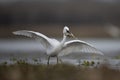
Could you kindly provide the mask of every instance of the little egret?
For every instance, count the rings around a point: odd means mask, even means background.
[[[25,30],[21,30],[13,32],[13,34],[18,35],[22,35],[33,38],[38,41],[39,41],[41,45],[45,48],[46,51],[45,51],[48,56],[48,60],[47,63],[49,66],[49,61],[51,57],[56,57],[57,59],[57,64],[58,62],[60,59],[57,57],[67,55],[70,53],[76,52],[83,53],[81,52],[88,53],[93,53],[101,55],[103,55],[103,53],[102,53],[97,49],[93,47],[93,46],[88,43],[81,40],[76,39],[74,40],[67,41],[65,40],[69,37],[74,37],[74,35],[72,34],[67,26],[65,26],[63,30],[63,38],[61,42],[58,41],[58,40],[51,38],[49,38],[41,33],[32,31]]]

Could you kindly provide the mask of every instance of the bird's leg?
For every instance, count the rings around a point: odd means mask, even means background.
[[[60,57],[57,56],[57,65],[59,62],[59,60],[61,64],[62,62],[62,60],[58,58]]]
[[[48,56],[48,60],[47,65],[49,65],[50,56]]]

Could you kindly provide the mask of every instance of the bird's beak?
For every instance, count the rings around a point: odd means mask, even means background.
[[[70,32],[70,35],[69,36],[73,38],[77,38]]]

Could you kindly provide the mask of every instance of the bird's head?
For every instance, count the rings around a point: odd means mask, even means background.
[[[75,38],[76,37],[72,34],[67,26],[65,26],[63,30],[63,34],[66,36]]]

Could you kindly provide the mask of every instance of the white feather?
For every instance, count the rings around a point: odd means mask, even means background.
[[[55,39],[49,38],[46,36],[38,32],[31,31],[25,30],[19,30],[21,31],[16,31],[12,33],[16,35],[21,35],[33,38],[38,41],[41,43],[39,44],[43,44],[42,45],[46,50],[47,51],[48,51],[52,48],[56,46],[60,43],[59,41]]]
[[[65,42],[64,46],[63,47],[63,48],[59,54],[59,56],[67,55],[71,53],[80,53],[78,54],[82,53],[86,53],[93,54],[103,55],[103,53],[94,47],[92,45],[80,40],[73,40],[71,41]]]

